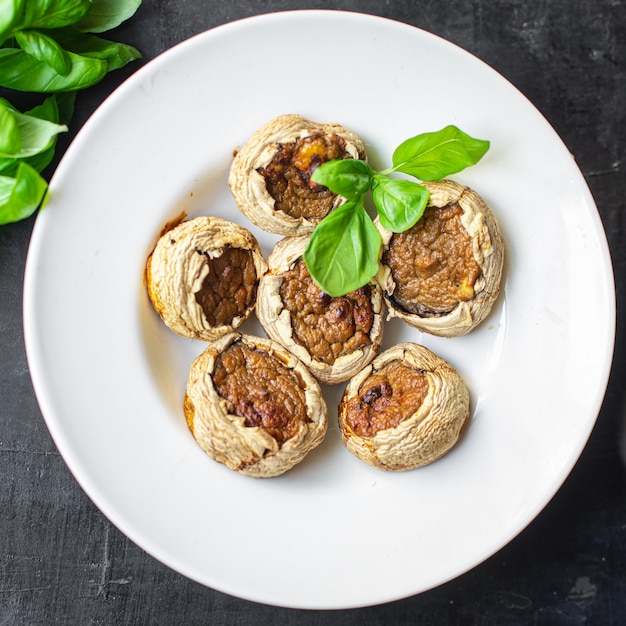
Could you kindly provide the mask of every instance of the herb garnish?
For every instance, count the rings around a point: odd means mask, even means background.
[[[110,30],[132,16],[141,4],[141,0],[8,0],[0,5],[0,87],[25,92],[50,94],[41,105],[22,113],[7,100],[0,97],[0,225],[28,218],[41,205],[48,184],[40,174],[53,158],[58,133],[66,132],[73,113],[75,92],[96,84],[110,72],[142,56],[133,46],[107,40],[94,34]]]
[[[408,230],[421,218],[429,200],[429,192],[422,184],[405,178],[393,178],[389,175],[398,172],[423,181],[439,180],[477,163],[489,149],[489,142],[471,137],[455,126],[449,125],[439,131],[420,134],[405,141],[396,148],[392,156],[392,167],[376,172],[364,161],[355,159],[331,160],[319,166],[310,178],[315,182],[346,198],[347,202],[331,212],[315,228],[303,255],[309,273],[321,289],[333,297],[344,295],[367,284],[377,272],[381,246],[381,237],[365,208],[364,197],[371,190],[372,201],[384,229],[397,233]]]

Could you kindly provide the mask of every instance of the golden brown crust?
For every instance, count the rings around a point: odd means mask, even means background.
[[[465,335],[478,326],[489,314],[499,294],[503,270],[504,244],[498,223],[493,213],[481,197],[471,189],[449,180],[422,183],[430,192],[429,206],[439,208],[456,203],[462,208],[461,222],[471,240],[474,260],[480,268],[480,275],[473,286],[474,294],[472,298],[466,301],[461,301],[450,311],[442,314],[424,315],[406,310],[393,297],[396,286],[390,267],[382,261],[377,277],[378,281],[382,286],[390,317],[396,316],[422,331],[435,335],[449,337]],[[382,227],[377,219],[376,224],[382,236],[384,249],[388,248],[393,234]]]
[[[458,441],[470,415],[470,401],[468,389],[458,372],[446,362],[426,348],[417,344],[406,342],[397,345],[380,354],[374,361],[351,379],[346,387],[339,408],[339,424],[343,440],[348,450],[367,464],[380,469],[395,471],[409,470],[429,464],[447,453]],[[393,427],[377,431],[373,436],[363,436],[354,432],[347,418],[349,402],[364,401],[360,396],[360,390],[372,374],[383,372],[386,366],[396,362],[423,372],[428,384],[428,390],[422,402],[409,417]]]
[[[232,222],[216,217],[199,217],[180,222],[161,235],[147,261],[145,275],[147,291],[154,308],[167,326],[176,333],[189,338],[210,340],[236,329],[249,317],[255,305],[258,282],[266,267],[258,242],[248,230]],[[245,264],[237,269],[239,287],[245,294],[239,294],[233,282],[232,302],[222,306],[219,312],[211,310],[210,301],[215,300],[226,301],[222,296],[211,298],[212,282],[221,289],[228,288],[223,279],[213,276],[221,260],[239,254],[238,263]]]
[[[194,437],[203,450],[215,460],[240,473],[259,478],[277,476],[292,468],[323,440],[327,429],[327,409],[320,387],[308,370],[299,360],[280,345],[268,339],[235,333],[230,333],[209,344],[205,351],[195,360],[190,370],[184,403],[184,410],[187,422]],[[237,413],[233,403],[219,394],[214,376],[217,370],[219,357],[230,347],[240,344],[250,349],[264,351],[276,360],[277,366],[297,380],[305,400],[306,418],[296,424],[296,432],[285,441],[280,442],[261,426],[246,426],[246,418]],[[255,389],[252,393],[264,393],[263,389]]]
[[[314,122],[296,114],[284,114],[273,119],[257,130],[237,153],[233,161],[229,175],[229,185],[237,205],[242,213],[256,225],[268,232],[288,236],[304,235],[311,232],[322,218],[293,217],[282,211],[275,209],[275,200],[268,191],[265,179],[259,170],[267,167],[277,152],[279,144],[285,144],[321,131],[328,135],[336,134],[346,142],[345,150],[353,158],[366,159],[364,144],[356,134],[340,125],[331,123],[326,124]],[[336,197],[335,206],[343,202],[342,198]]]
[[[314,354],[298,337],[294,330],[292,315],[286,306],[281,294],[281,288],[285,275],[301,258],[309,238],[307,235],[299,237],[289,237],[279,241],[268,258],[268,271],[262,276],[259,286],[256,314],[268,336],[284,346],[300,359],[320,382],[332,384],[347,380],[371,361],[377,354],[383,339],[384,317],[384,304],[381,290],[378,284],[373,281],[367,287],[368,296],[371,310],[368,306],[367,314],[371,314],[371,325],[368,331],[368,341],[361,342],[359,347],[342,353],[335,359],[325,360],[318,354]],[[320,315],[329,326],[340,322],[330,319],[333,313],[332,304],[340,299],[327,297],[328,305],[323,307]],[[310,281],[307,297],[314,298],[324,294]],[[318,333],[325,333],[324,340],[328,340],[333,333],[333,328],[327,330],[317,329]],[[345,310],[346,317],[354,316],[354,311]],[[346,319],[346,324],[356,326],[353,319]],[[345,309],[351,309],[352,304],[348,301]]]

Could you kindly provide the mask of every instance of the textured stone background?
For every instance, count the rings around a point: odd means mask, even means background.
[[[227,4],[203,0],[145,0],[137,16],[116,31],[116,38],[137,46],[145,59],[110,75],[103,83],[79,95],[71,132],[61,138],[59,156],[81,125],[111,91],[142,64],[183,39],[224,22],[260,13],[297,8],[351,9],[394,18],[441,35],[487,62],[519,88],[550,121],[575,157],[590,186],[605,225],[616,273],[618,312],[616,355],[606,398],[592,437],[575,469],[553,501],[521,535],[482,565],[444,586],[412,598],[372,608],[322,613],[271,608],[226,596],[185,579],[148,556],[112,527],[77,485],[49,437],[32,390],[23,343],[21,295],[25,257],[34,219],[0,228],[0,625],[243,624],[437,625],[622,624],[626,613],[626,409],[624,403],[624,323],[618,317],[623,308],[626,283],[625,182],[622,159],[626,136],[626,2],[622,0],[371,0],[309,3],[283,0],[235,0]],[[592,306],[581,291],[580,306]]]

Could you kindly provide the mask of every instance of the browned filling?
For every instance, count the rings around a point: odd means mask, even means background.
[[[270,163],[265,167],[257,170],[266,180],[267,191],[275,201],[275,210],[280,210],[294,218],[320,219],[326,216],[332,208],[336,195],[325,187],[311,181],[312,174],[319,165],[329,160],[350,158],[345,148],[346,141],[338,135],[332,134],[327,135],[320,131],[288,143],[277,144],[277,151]]]
[[[308,420],[305,396],[302,380],[293,370],[289,369],[276,357],[261,349],[250,347],[240,341],[232,344],[217,358],[213,379],[218,394],[231,404],[230,411],[243,418],[247,427],[261,427],[281,445],[295,435],[301,425]]]
[[[207,255],[207,262],[209,266],[209,272],[204,280],[200,290],[196,294],[196,300],[202,308],[207,320],[211,326],[229,325],[235,317],[242,316],[255,302],[258,283],[256,269],[251,251],[226,245],[220,257],[212,258]],[[198,254],[206,254],[198,249]]]
[[[301,345],[318,361],[332,365],[338,357],[349,354],[371,344],[370,333],[374,319],[374,313],[371,301],[371,289],[369,285],[340,297],[332,297],[324,292],[314,283],[302,258],[300,258],[291,269],[283,274],[284,279],[279,290],[284,308],[290,311],[294,340]]]
[[[396,285],[392,298],[406,311],[424,316],[444,314],[454,309],[459,302],[471,300],[474,296],[474,284],[481,274],[481,269],[474,258],[471,238],[461,222],[462,209],[458,203],[452,203],[441,208],[427,207],[423,217],[410,229],[402,233],[394,234],[383,256],[383,261],[390,269]]]
[[[345,415],[345,420],[350,429],[356,434],[363,437],[372,437],[379,431],[395,427],[415,413],[423,402],[428,392],[428,381],[423,371],[411,368],[400,362],[392,362],[368,377],[362,385],[357,395],[348,400]]]

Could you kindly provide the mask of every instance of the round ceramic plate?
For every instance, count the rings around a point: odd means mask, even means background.
[[[451,579],[480,563],[516,536],[542,509],[564,481],[584,447],[601,405],[612,360],[615,314],[611,265],[601,221],[583,178],[569,152],[545,120],[515,88],[481,61],[442,39],[401,23],[353,13],[309,11],[265,15],[221,26],[186,41],[141,68],[100,107],[75,138],[50,183],[50,200],[37,219],[27,264],[24,301],[27,353],[38,400],[57,447],[84,490],[119,529],[154,557],[191,579],[235,596],[280,606],[327,609],[371,605],[419,593]],[[226,183],[233,152],[262,124],[281,113],[299,113],[314,120],[340,122],[364,138],[374,167],[387,167],[394,147],[410,136],[455,124],[471,135],[492,141],[490,150],[479,164],[452,178],[479,191],[500,220],[507,251],[503,293],[487,322],[465,338],[443,339],[421,334],[396,320],[387,324],[384,348],[406,339],[422,343],[450,362],[465,378],[472,393],[472,423],[454,451],[428,467],[404,473],[388,473],[368,467],[345,450],[336,423],[336,408],[343,386],[325,388],[331,424],[324,443],[293,470],[275,479],[253,479],[236,474],[207,457],[186,427],[182,404],[189,364],[205,345],[173,335],[150,308],[143,280],[144,262],[164,224],[181,213],[220,215],[251,228],[267,256],[277,238],[259,231],[238,212]],[[243,330],[262,333],[253,318]],[[310,33],[316,33],[314,53],[309,47]]]

